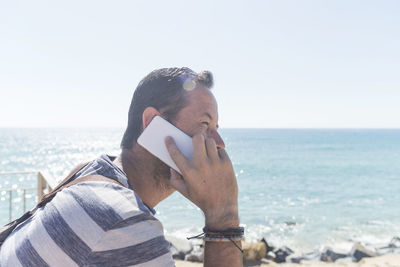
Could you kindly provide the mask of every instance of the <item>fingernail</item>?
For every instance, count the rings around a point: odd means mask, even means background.
[[[172,139],[172,137],[171,136],[167,136],[166,138],[165,136],[165,142],[170,143],[171,143]]]

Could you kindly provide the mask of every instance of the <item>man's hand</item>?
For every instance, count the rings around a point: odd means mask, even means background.
[[[183,177],[172,168],[170,182],[173,187],[197,206],[204,212],[206,221],[206,226],[212,229],[225,229],[231,227],[238,227],[239,223],[238,212],[238,189],[235,174],[229,157],[225,150],[221,148],[217,148],[215,141],[211,138],[204,139],[203,135],[199,134],[192,137],[194,154],[191,159],[187,158],[180,152],[172,138],[166,137],[166,145],[171,157],[182,173]]]

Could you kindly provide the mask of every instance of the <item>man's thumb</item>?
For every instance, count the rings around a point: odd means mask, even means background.
[[[186,185],[186,183],[183,178],[178,172],[171,168],[170,169],[170,185],[179,192],[187,198],[188,196],[188,191]]]

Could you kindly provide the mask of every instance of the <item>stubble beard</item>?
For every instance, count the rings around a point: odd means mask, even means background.
[[[170,184],[170,167],[163,162],[159,159],[155,158],[153,173],[153,178],[155,181],[156,186],[163,191],[168,192],[172,190],[172,188]]]

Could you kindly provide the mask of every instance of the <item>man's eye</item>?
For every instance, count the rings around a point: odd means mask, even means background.
[[[207,122],[203,122],[201,123],[207,126],[210,124]]]

